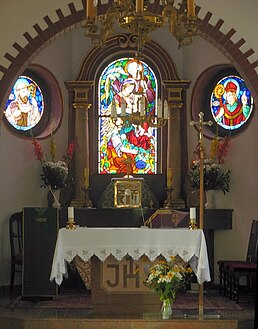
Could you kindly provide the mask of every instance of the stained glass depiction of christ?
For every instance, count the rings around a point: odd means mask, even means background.
[[[123,58],[110,63],[103,72],[99,81],[99,141],[98,145],[99,149],[99,153],[98,160],[99,166],[98,170],[100,174],[117,174],[122,173],[129,174],[155,174],[157,171],[157,129],[149,126],[148,122],[144,122],[140,124],[132,123],[128,120],[123,121],[119,116],[124,111],[126,115],[133,114],[139,110],[140,102],[140,96],[144,95],[144,110],[146,115],[155,114],[155,104],[157,100],[157,84],[155,75],[149,66],[139,59],[129,58]],[[111,105],[114,98],[118,116],[115,120],[110,118],[111,112]]]
[[[216,122],[223,128],[228,130],[232,130],[240,128],[249,118],[251,114],[253,107],[253,99],[250,92],[247,88],[244,81],[240,77],[231,75],[224,78],[217,83],[211,96],[211,108],[212,114]]]

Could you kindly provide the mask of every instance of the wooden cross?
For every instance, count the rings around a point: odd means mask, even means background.
[[[200,229],[203,229],[203,205],[204,183],[203,178],[204,174],[203,169],[204,153],[203,138],[203,127],[206,126],[210,126],[214,123],[211,121],[204,122],[203,117],[204,116],[203,112],[201,112],[197,115],[199,116],[199,121],[191,121],[189,125],[193,126],[197,125],[199,133],[199,141],[200,163],[200,173],[199,171],[200,179],[200,216],[199,225]]]
[[[199,140],[200,160],[200,169],[199,173],[200,179],[200,198],[199,219],[199,229],[203,229],[204,225],[203,224],[204,211],[203,207],[204,181],[203,182],[204,171],[204,167],[203,165],[204,161],[204,157],[203,136],[203,127],[206,126],[210,126],[213,124],[212,121],[205,122],[203,119],[204,114],[202,113],[204,112],[200,112],[199,115],[199,121],[196,122],[191,120],[190,125],[193,126],[197,125],[199,133]],[[199,315],[203,315],[203,284],[202,284],[200,285],[199,286]]]

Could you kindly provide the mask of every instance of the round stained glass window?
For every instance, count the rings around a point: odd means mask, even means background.
[[[42,117],[44,110],[44,100],[42,92],[40,88],[36,82],[27,76],[20,76],[16,81],[12,89],[5,107],[4,113],[7,120],[13,127],[19,131],[27,131],[35,127],[40,121]]]
[[[229,75],[220,80],[216,85],[211,95],[210,103],[211,111],[212,116],[219,126],[227,130],[236,130],[243,126],[247,121],[252,113],[253,107],[253,99],[250,92],[247,87],[243,79],[238,76],[234,75]]]

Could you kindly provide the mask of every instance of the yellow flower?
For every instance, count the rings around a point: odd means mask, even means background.
[[[169,278],[173,278],[174,277],[174,273],[170,271],[167,273],[167,277]]]

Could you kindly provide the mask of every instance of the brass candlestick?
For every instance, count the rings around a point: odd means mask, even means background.
[[[196,219],[195,218],[191,219],[190,217],[189,226],[187,227],[191,230],[195,230],[199,228],[197,226]]]
[[[93,208],[93,204],[91,198],[90,200],[89,194],[90,188],[83,187],[82,189],[84,193],[84,198],[83,207],[86,208]]]
[[[76,227],[75,223],[74,218],[68,218],[67,223],[66,229],[76,229]]]
[[[172,193],[174,189],[175,188],[169,187],[166,188],[167,193],[167,197],[165,201],[164,200],[163,208],[173,208],[172,199]]]

